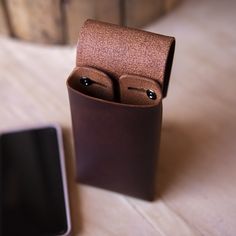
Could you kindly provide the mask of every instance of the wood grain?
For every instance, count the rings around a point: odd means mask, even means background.
[[[133,27],[139,27],[144,26],[153,21],[157,19],[163,12],[163,7],[162,0],[144,0],[146,1],[140,0],[125,0],[124,3],[124,14],[125,20],[124,18],[125,25]]]
[[[75,44],[78,40],[79,32],[85,20],[89,18],[95,19],[95,0],[69,0],[71,1],[67,1],[64,3],[65,15],[65,23],[67,38],[67,42],[71,44]]]
[[[36,125],[40,123],[57,122],[63,127],[65,136],[66,156],[73,224],[73,235],[89,236],[93,235],[102,236],[118,235],[131,236],[168,236],[172,235],[183,236],[236,236],[236,190],[235,186],[236,146],[236,103],[235,94],[236,82],[234,78],[236,74],[235,60],[236,56],[236,33],[234,29],[236,2],[231,0],[221,1],[208,0],[202,1],[189,0],[185,2],[167,17],[151,25],[146,29],[156,32],[176,36],[177,42],[176,53],[168,97],[164,100],[164,112],[161,147],[161,156],[158,168],[158,180],[157,184],[158,198],[153,202],[147,202],[107,191],[83,185],[77,185],[74,181],[74,163],[72,147],[70,112],[65,82],[75,63],[75,48],[67,47],[51,47],[28,44],[0,37],[0,130],[26,125]]]
[[[123,21],[122,16],[121,1],[123,0],[98,0],[100,1],[95,1],[95,18],[98,20],[116,24],[121,24]]]
[[[36,0],[32,1],[28,0],[7,0],[6,3],[9,15],[11,22],[13,33],[16,37],[30,41],[45,43],[63,43],[63,34],[62,27],[63,25],[62,20],[60,0],[46,0],[48,1]]]
[[[3,35],[9,35],[9,30],[6,18],[6,14],[5,10],[3,6],[4,6],[3,4],[3,0],[0,0],[0,34]]]
[[[7,7],[4,12],[0,1],[0,25],[1,23],[0,33],[5,35],[8,31],[8,28],[6,24],[6,15],[8,15],[8,19],[10,23],[12,34],[18,38],[34,42],[47,43],[65,43],[74,44],[77,42],[80,29],[86,19],[90,18],[112,23],[126,25],[136,27],[141,27],[154,20],[164,13],[171,10],[179,0],[148,0],[144,1],[140,0],[101,0],[97,1],[93,0],[50,0],[46,1],[40,0],[36,0],[32,1],[28,0],[0,0],[5,2]]]
[[[174,9],[176,7],[178,7],[176,6],[182,2],[179,0],[164,0],[163,4],[164,6],[163,5],[163,10],[166,14],[166,12],[168,13]]]
[[[98,1],[92,0],[71,0],[64,3],[63,7],[65,11],[65,23],[67,39],[67,43],[71,44],[75,44],[77,41],[79,36],[79,32],[85,20],[90,19],[95,19],[112,23],[116,23],[118,24],[122,22],[121,15],[121,11],[120,0],[102,0]]]

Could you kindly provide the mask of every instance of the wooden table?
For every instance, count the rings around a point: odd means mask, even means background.
[[[132,236],[189,236],[196,235],[219,236],[236,236],[236,79],[236,33],[235,29],[236,17],[236,1],[191,1],[185,2],[166,18],[152,25],[147,29],[152,31],[176,36],[177,44],[175,60],[168,97],[164,102],[164,117],[161,150],[161,158],[159,164],[158,199],[151,203],[96,188],[74,184],[73,162],[71,144],[71,131],[70,114],[65,80],[73,67],[75,59],[75,48],[63,47],[50,47],[36,45],[0,38],[0,130],[25,125],[35,125],[39,123],[57,122],[63,126],[65,135],[66,154],[72,213],[74,235],[97,236],[103,235]]]

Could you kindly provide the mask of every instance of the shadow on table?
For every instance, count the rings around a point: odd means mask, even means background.
[[[207,122],[193,121],[193,123],[180,124],[178,123],[163,123],[160,153],[160,158],[158,161],[158,165],[157,172],[158,170],[156,185],[157,198],[164,195],[182,179],[186,177],[186,172],[193,172],[201,174],[201,170],[197,169],[199,166],[199,162],[204,161],[201,159],[207,157],[201,154],[208,148],[210,143],[215,142],[217,138],[212,136],[211,131]]]
[[[71,139],[71,133],[68,128],[63,128],[63,135],[65,154],[65,158],[67,174],[67,180],[69,193],[69,197],[70,207],[71,217],[72,231],[70,235],[74,236],[81,232],[83,228],[81,212],[81,208],[79,192],[79,186],[75,181],[74,157]]]

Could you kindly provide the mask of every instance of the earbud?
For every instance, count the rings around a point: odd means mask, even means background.
[[[136,75],[123,75],[119,78],[120,90],[120,101],[121,103],[137,105],[152,105],[157,104],[161,101],[162,95],[161,90],[159,84],[155,81],[151,79],[144,77]]]
[[[113,83],[111,78],[107,75],[101,71],[91,67],[77,67],[72,74],[71,83],[73,88],[87,95],[98,98],[106,100],[113,101],[114,99]]]
[[[155,92],[153,90],[149,89],[145,91],[147,92],[146,93],[149,98],[153,100],[156,100],[157,97]]]
[[[74,89],[84,94],[88,95],[92,97],[99,98],[105,100],[127,104],[138,105],[152,105],[159,104],[162,97],[161,89],[159,85],[155,80],[148,78],[136,75],[123,75],[118,79],[118,83],[115,83],[117,91],[119,87],[119,93],[120,97],[115,95],[114,84],[112,80],[108,75],[101,71],[97,69],[90,67],[77,67],[72,74],[70,80],[70,85]]]

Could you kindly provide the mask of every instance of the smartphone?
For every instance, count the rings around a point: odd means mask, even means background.
[[[62,138],[61,129],[56,125],[43,126],[4,132],[0,134],[0,160],[1,164],[0,177],[1,191],[2,231],[1,235],[4,236],[22,235],[27,236],[46,236],[69,235],[71,227],[66,176]]]

